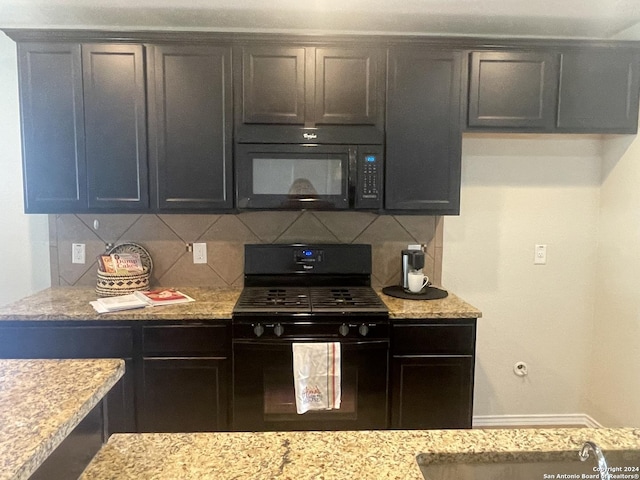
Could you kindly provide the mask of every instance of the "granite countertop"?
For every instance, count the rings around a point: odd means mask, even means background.
[[[612,450],[640,450],[640,429],[600,429],[573,428],[569,429],[511,429],[404,431],[294,432],[161,434],[114,434],[81,476],[81,480],[134,479],[239,479],[315,479],[398,479],[423,480],[415,458],[418,453],[425,453],[435,462],[444,457],[450,460],[452,453],[462,457],[469,453],[481,453],[483,458],[490,462],[497,452],[513,452],[514,459],[535,452],[571,451],[577,453],[585,440],[595,441],[606,452]]]
[[[417,319],[424,318],[433,319],[456,318],[481,318],[482,312],[450,292],[446,298],[434,300],[411,300],[392,297],[385,294],[378,290],[377,293],[389,309],[389,314],[391,319]]]
[[[96,298],[95,289],[88,287],[56,287],[46,289],[33,295],[4,306],[0,307],[0,321],[23,320],[203,320],[230,319],[233,308],[242,289],[237,287],[210,288],[198,287],[176,287],[197,301],[186,304],[146,308],[101,314],[97,313],[88,303]],[[389,309],[391,319],[446,318],[481,318],[481,312],[452,293],[442,300],[406,300],[390,297],[377,290],[379,295]]]
[[[56,287],[49,288],[30,296],[0,308],[0,321],[5,320],[193,320],[230,319],[233,308],[241,292],[241,288],[209,288],[191,287],[177,288],[197,301],[185,304],[151,307],[101,314],[97,313],[89,303],[97,298],[95,290],[89,287]]]
[[[106,394],[124,374],[124,361],[117,359],[96,360],[0,360],[0,480],[18,480],[28,478]]]

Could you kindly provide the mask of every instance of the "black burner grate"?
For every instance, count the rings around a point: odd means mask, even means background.
[[[307,288],[296,288],[284,287],[274,288],[252,287],[245,287],[236,305],[236,310],[252,311],[291,310],[306,312],[311,310],[308,292]]]
[[[233,312],[251,312],[255,313],[264,312],[314,313],[328,313],[340,311],[361,312],[386,312],[387,308],[374,291],[369,287],[339,287],[311,287],[307,288],[291,287],[245,287],[235,307]]]
[[[362,311],[383,309],[387,309],[374,291],[369,287],[313,287],[309,289],[312,307],[313,312],[328,310],[357,310]]]

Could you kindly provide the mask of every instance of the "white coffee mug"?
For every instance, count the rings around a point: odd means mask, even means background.
[[[410,292],[414,293],[418,293],[422,291],[422,289],[428,285],[429,280],[428,276],[424,275],[421,271],[410,271],[408,274],[408,285]]]

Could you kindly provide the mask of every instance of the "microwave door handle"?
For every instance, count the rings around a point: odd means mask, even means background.
[[[354,208],[356,203],[357,179],[357,149],[354,147],[348,147],[348,167],[347,172],[348,178],[348,182],[347,186],[348,190],[347,194],[350,208]]]

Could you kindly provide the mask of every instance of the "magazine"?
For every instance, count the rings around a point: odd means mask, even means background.
[[[133,293],[139,298],[145,300],[149,304],[154,306],[186,303],[195,301],[194,299],[185,294],[174,289],[155,289],[157,290],[145,291],[138,291]]]
[[[98,313],[103,313],[142,308],[148,306],[149,303],[133,294],[128,294],[126,295],[122,295],[96,299],[98,300],[90,302],[90,303]]]

